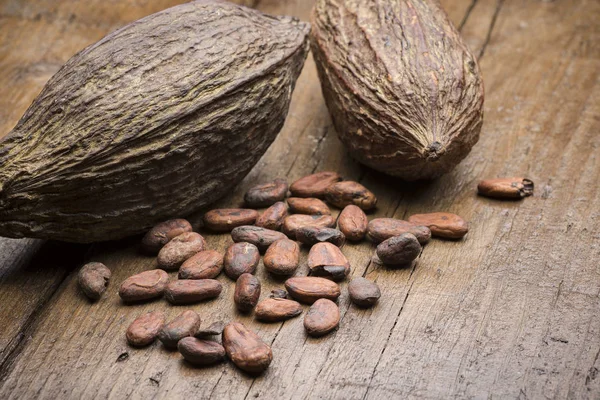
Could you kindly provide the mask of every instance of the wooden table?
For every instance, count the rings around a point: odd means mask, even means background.
[[[365,276],[379,283],[384,296],[373,310],[361,310],[349,304],[345,288],[339,302],[342,318],[339,331],[318,340],[306,337],[301,317],[278,324],[262,324],[236,313],[231,300],[233,284],[222,276],[225,287],[220,300],[194,306],[206,322],[234,319],[247,323],[273,348],[274,360],[267,372],[258,378],[247,376],[229,363],[197,370],[184,363],[178,353],[165,351],[158,343],[141,351],[126,346],[124,329],[138,314],[151,309],[165,309],[170,317],[183,310],[160,301],[140,306],[122,306],[116,292],[123,278],[152,267],[156,261],[135,252],[139,238],[87,246],[29,240],[0,239],[0,398],[151,398],[387,398],[578,398],[600,399],[600,200],[599,191],[600,169],[600,2],[593,0],[443,0],[443,5],[480,61],[486,85],[485,122],[480,141],[457,170],[431,183],[405,184],[366,169],[349,158],[335,134],[322,97],[313,61],[310,55],[299,80],[285,127],[264,157],[231,195],[218,205],[238,205],[247,187],[283,175],[291,181],[317,170],[335,170],[368,186],[379,198],[379,207],[370,217],[405,217],[416,212],[453,211],[469,220],[471,229],[465,240],[457,242],[432,240],[413,269],[391,270],[372,264],[373,244],[345,245],[355,276]],[[123,24],[180,2],[176,0],[99,1],[39,0],[0,0],[0,133],[8,133],[47,80],[72,54]],[[476,197],[476,183],[484,177],[523,175],[536,181],[535,196],[516,203]],[[76,268],[89,259],[106,263],[114,272],[107,296],[90,304],[76,288]],[[312,0],[262,0],[253,5],[266,12],[308,18]],[[206,235],[211,248],[222,249],[231,241],[228,235]],[[282,284],[268,277],[260,270],[264,296]],[[301,272],[306,274],[304,251]]]

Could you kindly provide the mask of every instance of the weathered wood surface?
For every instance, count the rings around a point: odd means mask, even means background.
[[[406,184],[363,169],[347,156],[336,137],[322,99],[314,65],[310,56],[298,84],[286,126],[275,143],[246,179],[221,205],[237,205],[249,185],[282,175],[292,180],[313,171],[332,169],[361,182],[377,194],[380,205],[371,216],[406,216],[412,213],[443,210],[458,213],[470,221],[471,230],[463,242],[432,241],[412,270],[390,270],[371,264],[372,244],[346,245],[343,250],[353,264],[353,274],[376,280],[384,292],[379,306],[369,311],[350,306],[344,289],[339,303],[343,317],[339,331],[318,340],[305,337],[301,317],[281,324],[262,324],[236,313],[231,300],[234,285],[223,276],[224,290],[219,300],[195,306],[206,322],[235,318],[248,324],[273,346],[274,360],[267,373],[255,379],[227,364],[207,369],[191,369],[176,352],[167,352],[158,344],[142,350],[129,349],[124,340],[125,327],[139,314],[150,309],[164,309],[172,316],[184,309],[159,301],[143,306],[121,306],[117,296],[118,285],[126,276],[152,267],[154,259],[137,254],[135,239],[85,248],[32,241],[3,240],[0,245],[0,398],[122,398],[126,397],[303,398],[599,398],[600,307],[600,195],[599,191],[600,47],[600,3],[593,1],[446,0],[442,2],[475,54],[479,54],[486,87],[485,122],[480,142],[455,172],[432,183]],[[7,132],[58,66],[77,50],[123,23],[178,1],[91,2],[0,0],[0,132]],[[536,195],[521,202],[503,202],[476,197],[475,188],[479,178],[522,174],[536,181]],[[107,263],[115,275],[106,297],[92,305],[77,291],[72,267],[91,259]],[[304,0],[261,0],[257,7],[271,13],[296,15],[307,20],[312,2]],[[206,235],[211,248],[222,249],[231,241],[227,235]],[[260,272],[264,297],[281,283]]]

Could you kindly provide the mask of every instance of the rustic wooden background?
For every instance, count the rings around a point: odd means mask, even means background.
[[[349,158],[335,135],[321,95],[314,64],[310,55],[297,85],[285,127],[274,144],[241,185],[220,205],[237,205],[248,186],[280,176],[293,180],[317,170],[335,170],[366,185],[379,197],[379,206],[372,216],[404,217],[416,212],[447,211],[458,213],[470,221],[471,230],[463,242],[432,240],[413,269],[389,271],[371,264],[372,244],[348,245],[343,250],[352,262],[353,274],[377,281],[384,294],[378,307],[362,311],[350,305],[345,292],[340,301],[342,320],[338,331],[321,339],[306,338],[300,317],[280,324],[260,324],[236,314],[231,301],[233,284],[223,277],[226,286],[219,300],[193,306],[207,323],[219,319],[239,319],[253,327],[273,348],[274,360],[266,374],[252,379],[227,363],[207,369],[191,369],[176,352],[168,352],[157,344],[142,350],[131,349],[125,344],[124,330],[137,315],[149,309],[165,309],[171,317],[183,310],[160,301],[130,308],[120,304],[116,291],[124,277],[152,267],[154,259],[136,254],[137,239],[86,246],[41,241],[0,239],[0,398],[208,398],[464,398],[600,398],[600,202],[599,191],[600,167],[600,2],[593,0],[445,0],[441,2],[480,61],[486,85],[485,122],[480,141],[470,155],[454,172],[432,183],[406,184],[365,169]],[[0,136],[9,131],[48,79],[72,54],[123,24],[182,1],[178,0],[0,0]],[[503,202],[476,197],[475,186],[480,178],[523,174],[536,182],[535,196],[520,202]],[[107,296],[92,305],[76,290],[75,269],[86,260],[104,261],[114,272]],[[266,12],[308,18],[312,0],[258,0],[253,5]],[[206,235],[212,248],[223,249],[230,240],[227,235]],[[264,296],[282,284],[262,274]]]

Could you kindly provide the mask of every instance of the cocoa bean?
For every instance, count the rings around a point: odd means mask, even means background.
[[[92,300],[98,300],[106,290],[111,276],[111,272],[104,264],[96,262],[91,262],[81,267],[78,274],[78,284],[85,295]]]
[[[261,291],[261,283],[255,276],[249,273],[244,273],[237,279],[234,294],[234,303],[239,311],[245,313],[251,311],[256,305],[259,299]]]
[[[305,314],[304,325],[305,329],[308,335],[315,337],[323,336],[327,334],[338,327],[340,319],[340,312],[338,306],[332,301],[328,299],[322,298],[315,301],[315,302],[309,309],[306,315]]]
[[[192,226],[186,219],[172,219],[160,223],[156,225],[146,233],[142,240],[141,245],[143,251],[150,254],[157,254],[163,246],[167,244],[170,240],[179,235],[186,232],[192,232]]]
[[[271,244],[277,240],[288,237],[284,233],[272,230],[254,226],[241,226],[232,230],[231,235],[233,241],[237,243],[240,242],[247,242],[254,245],[262,252],[266,251]]]
[[[455,214],[443,212],[434,212],[436,213],[416,214],[409,217],[408,221],[414,224],[419,225],[427,226],[431,231],[432,236],[436,237],[452,239],[459,239],[465,236],[468,231],[468,223],[462,218]]]
[[[291,197],[286,200],[292,212],[297,214],[316,215],[330,215],[331,213],[327,205],[321,200],[317,198],[309,198]]]
[[[264,211],[257,219],[255,225],[260,227],[277,231],[280,230],[283,223],[288,214],[288,207],[286,203],[282,202],[277,202]]]
[[[350,264],[339,248],[332,244],[324,242],[326,243],[317,243],[311,248],[308,257],[308,264],[311,275],[324,277],[336,281],[342,280],[351,272]]]
[[[358,277],[353,279],[348,285],[348,291],[350,299],[357,306],[366,308],[371,307],[376,304],[381,296],[380,289],[376,283],[362,277]]]
[[[310,304],[321,298],[326,298],[332,300],[336,300],[340,295],[340,289],[339,285],[326,278],[316,277],[293,277],[286,280],[285,285],[286,288],[291,297],[300,302]]]
[[[123,281],[119,290],[119,295],[124,302],[136,302],[161,297],[167,285],[168,279],[168,275],[164,270],[158,269],[143,272],[132,276]]]
[[[421,245],[423,245],[429,242],[431,238],[431,230],[426,226],[420,225],[416,225],[407,221],[390,218],[378,218],[370,221],[367,228],[367,237],[375,243],[379,243],[394,236],[398,236],[404,233],[410,233],[417,237]]]
[[[367,231],[368,224],[368,220],[366,215],[362,209],[355,205],[348,205],[343,209],[338,218],[338,227],[348,240],[353,241],[359,241],[363,239]]]
[[[212,210],[206,213],[203,218],[205,226],[208,229],[217,232],[229,232],[236,227],[241,226],[254,224],[254,223],[258,216],[258,212],[256,210],[248,209],[241,209],[236,208],[232,209],[218,209]]]
[[[178,343],[182,338],[195,335],[195,334],[199,329],[201,322],[200,316],[194,310],[186,310],[164,326],[160,331],[158,337],[165,347],[170,348],[176,348]]]
[[[283,200],[286,196],[288,189],[288,184],[286,180],[282,179],[275,179],[274,181],[254,186],[247,191],[244,197],[244,201],[247,207],[258,208],[270,206],[279,201]]]
[[[329,242],[339,247],[343,246],[345,239],[345,235],[339,230],[332,228],[301,227],[296,230],[296,240],[297,240],[306,245],[311,246],[321,242]]]
[[[376,253],[380,260],[387,265],[408,265],[420,255],[422,248],[416,237],[409,233],[404,233],[404,234],[390,238],[384,241],[377,246]]]
[[[231,244],[224,255],[224,270],[226,275],[235,281],[244,273],[248,273],[253,274],[260,260],[260,254],[257,247],[251,243],[243,242]]]
[[[369,210],[375,208],[377,201],[375,195],[362,185],[360,183],[352,181],[344,181],[332,184],[325,190],[325,198],[327,202],[341,209],[352,204],[357,206],[364,210]]]
[[[212,299],[218,297],[222,290],[222,286],[219,281],[212,279],[202,279],[198,280],[177,280],[169,283],[166,288],[164,293],[166,300],[172,304],[187,304],[200,302],[208,299]]]
[[[197,253],[204,250],[206,246],[206,243],[203,237],[199,234],[195,232],[186,232],[172,239],[160,250],[157,258],[158,266],[163,269],[168,270],[177,269],[183,262]]]
[[[312,197],[321,198],[323,197],[328,186],[343,179],[338,173],[329,171],[324,171],[300,178],[291,185],[289,189],[293,196],[300,197]]]
[[[270,298],[279,298],[284,299],[288,297],[288,292],[282,289],[275,289],[271,291]]]
[[[216,321],[211,324],[207,327],[205,328],[201,328],[196,332],[194,336],[199,338],[203,338],[221,335],[222,332],[226,324],[222,321]]]
[[[185,360],[194,365],[201,366],[213,365],[224,360],[226,352],[223,346],[215,341],[207,340],[203,340],[193,337],[183,337],[177,344],[177,348]]]
[[[273,358],[271,348],[261,340],[259,336],[241,323],[234,322],[227,325],[223,332],[223,345],[228,356],[237,367],[251,374],[258,374],[267,369]]]
[[[326,227],[330,228],[335,227],[336,219],[329,215],[324,215],[320,216],[316,215],[310,215],[294,214],[285,218],[282,228],[283,233],[293,240],[296,236],[296,231],[300,228],[308,226],[322,228]]]
[[[286,238],[287,239],[281,239],[273,243],[267,250],[264,257],[263,262],[266,270],[275,275],[284,276],[293,275],[298,268],[300,251],[298,244],[296,242]]]
[[[179,279],[211,279],[215,278],[220,274],[223,267],[223,255],[216,251],[212,250],[205,250],[196,254],[184,261],[180,268],[178,273]]]
[[[302,306],[298,302],[291,300],[279,298],[270,298],[262,301],[256,306],[255,313],[256,319],[263,322],[277,322],[286,320],[297,316],[302,313]]]
[[[126,337],[128,342],[131,346],[138,347],[146,346],[154,342],[163,326],[165,322],[165,316],[163,312],[159,311],[152,311],[138,317],[131,323],[126,332]]]
[[[516,177],[511,178],[502,178],[483,180],[478,185],[478,192],[480,195],[492,198],[505,199],[520,199],[532,195],[534,190],[534,182],[526,178]]]

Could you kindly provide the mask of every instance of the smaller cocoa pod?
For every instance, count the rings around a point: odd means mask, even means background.
[[[220,273],[223,267],[223,255],[216,251],[212,250],[205,250],[196,254],[184,261],[180,268],[178,273],[179,279],[212,279],[217,277]]]
[[[209,299],[215,298],[219,296],[222,290],[222,285],[219,281],[212,279],[202,279],[198,280],[177,280],[169,283],[166,288],[164,293],[166,300],[172,304],[187,304],[200,302]]]
[[[357,306],[366,308],[371,307],[376,304],[381,296],[380,289],[376,283],[362,277],[358,277],[353,279],[348,285],[348,291],[350,299]]]
[[[284,299],[288,297],[288,294],[286,290],[280,289],[274,289],[271,291],[270,298],[280,298]]]
[[[274,241],[287,237],[284,233],[272,230],[254,226],[241,226],[233,229],[231,233],[232,240],[237,243],[240,242],[247,242],[256,246],[260,252],[264,252]]]
[[[311,248],[308,257],[308,264],[311,275],[324,277],[336,281],[343,280],[351,271],[350,265],[347,259],[338,247],[330,243],[324,242],[326,243],[317,243]]]
[[[159,333],[158,337],[165,347],[170,348],[176,348],[178,343],[183,337],[194,336],[199,329],[201,322],[200,316],[194,310],[186,310],[180,314],[174,319],[165,325],[163,327]]]
[[[341,181],[342,177],[338,173],[329,171],[324,171],[300,178],[291,185],[289,189],[293,196],[300,197],[312,197],[323,198],[325,191],[331,184]]]
[[[78,284],[85,295],[92,300],[98,300],[106,290],[111,276],[111,272],[104,264],[97,262],[90,262],[81,267],[78,274]]]
[[[283,233],[293,240],[296,236],[296,231],[300,228],[308,226],[322,228],[327,227],[331,228],[335,227],[336,219],[329,215],[312,215],[294,214],[285,218],[282,228]]]
[[[231,244],[224,255],[224,270],[226,275],[231,279],[236,280],[244,273],[248,273],[253,274],[260,260],[260,254],[258,248],[253,244],[245,242]]]
[[[235,227],[254,224],[255,221],[258,216],[257,210],[233,208],[234,209],[217,209],[207,212],[204,216],[203,220],[206,228],[216,232],[229,232]]]
[[[315,243],[328,242],[340,247],[344,245],[345,239],[345,235],[339,230],[332,228],[301,227],[296,230],[296,239],[303,244],[310,246],[317,244]]]
[[[293,275],[298,268],[300,251],[298,244],[296,242],[286,238],[287,239],[281,239],[273,243],[267,250],[264,257],[263,262],[266,270],[272,274],[282,276]]]
[[[336,300],[340,295],[340,288],[338,284],[328,279],[317,277],[293,277],[286,280],[285,285],[286,288],[291,297],[300,302],[310,304],[321,298],[326,298],[332,300]]]
[[[520,199],[532,195],[534,188],[534,182],[526,178],[516,177],[511,178],[503,178],[483,180],[478,185],[478,192],[480,195],[492,198],[505,199]]]
[[[119,290],[119,295],[124,302],[136,302],[161,297],[167,285],[168,279],[168,275],[164,270],[158,269],[143,272],[132,276],[123,281]]]
[[[165,314],[161,311],[152,311],[138,317],[131,323],[126,332],[126,337],[128,342],[131,346],[138,347],[146,346],[154,342],[163,326],[165,322]]]
[[[256,319],[263,322],[277,322],[286,320],[297,316],[302,313],[302,306],[297,301],[279,298],[270,298],[262,301],[256,306],[255,313]]]
[[[331,212],[326,204],[321,200],[317,198],[307,198],[291,197],[286,200],[290,208],[293,213],[311,215],[330,215]]]
[[[338,218],[338,227],[348,240],[353,241],[359,241],[363,239],[367,231],[368,223],[368,218],[362,209],[355,205],[352,204],[345,207],[340,214]]]
[[[195,232],[185,232],[169,241],[159,252],[157,259],[158,265],[161,269],[170,270],[177,269],[183,262],[197,253],[204,250],[206,246],[206,243],[203,237],[199,234]]]
[[[194,365],[201,366],[213,365],[224,360],[226,352],[223,346],[215,341],[209,340],[204,340],[193,337],[183,337],[177,344],[177,348],[185,360]]]
[[[455,214],[443,212],[434,212],[436,213],[416,214],[409,217],[408,221],[414,224],[426,226],[431,230],[432,236],[436,237],[452,239],[459,239],[465,236],[468,231],[468,223],[462,218]]]
[[[367,237],[375,243],[379,243],[394,236],[398,236],[404,233],[410,233],[416,236],[422,246],[431,240],[431,230],[426,226],[416,225],[407,221],[390,218],[378,218],[370,221],[367,228]]]
[[[226,324],[222,321],[218,321],[211,323],[208,327],[204,328],[200,328],[195,334],[194,336],[199,338],[203,338],[221,335],[222,332]]]
[[[284,199],[288,190],[288,184],[286,180],[282,179],[275,179],[274,181],[254,186],[247,191],[244,197],[244,201],[247,207],[258,208],[270,206],[279,201]]]
[[[369,210],[375,208],[377,201],[377,199],[374,194],[358,182],[350,181],[345,181],[332,184],[325,190],[325,198],[327,202],[341,209],[342,209],[348,205],[353,204],[364,210]]]
[[[422,248],[416,237],[409,233],[404,233],[404,234],[390,238],[384,241],[377,246],[376,253],[380,260],[387,265],[405,265],[409,264],[417,258],[421,252]]]
[[[239,311],[245,313],[251,311],[256,305],[259,299],[261,291],[261,284],[257,277],[249,273],[244,273],[237,279],[234,294],[234,303]]]
[[[156,225],[146,233],[141,242],[142,250],[147,253],[152,254],[157,254],[163,246],[167,244],[170,240],[179,235],[186,232],[192,232],[192,226],[186,219],[172,219],[160,223]]]
[[[260,227],[277,231],[280,230],[283,223],[288,214],[288,207],[286,203],[282,202],[277,202],[264,211],[257,219],[255,225]]]
[[[273,357],[271,348],[261,340],[259,336],[241,323],[234,322],[227,325],[223,332],[223,345],[228,356],[237,367],[249,373],[258,374],[267,369],[271,362]]]
[[[304,326],[308,335],[315,337],[324,336],[333,330],[338,327],[340,319],[340,312],[338,306],[332,301],[328,299],[322,298],[316,301],[309,309],[304,320]]]

